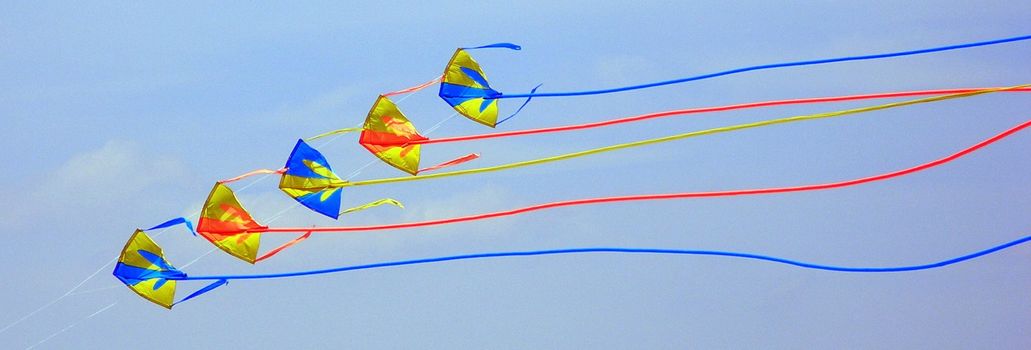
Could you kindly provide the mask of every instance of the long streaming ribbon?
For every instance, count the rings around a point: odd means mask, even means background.
[[[886,58],[907,56],[946,51],[985,46],[1028,40],[1031,39],[1031,35],[1024,35],[1015,37],[952,45],[914,50],[877,54],[789,62],[759,65],[733,69],[712,73],[677,79],[608,89],[562,92],[550,92],[519,94],[499,94],[495,96],[453,96],[457,97],[477,97],[503,99],[508,98],[555,97],[593,95],[635,90],[700,80],[752,71],[789,67],[815,65],[839,62],[868,60]]]
[[[431,80],[419,85],[395,91],[382,94],[382,96],[388,97],[391,96],[410,93],[414,92],[419,91],[434,84],[439,83],[443,78],[443,76],[439,76]]]
[[[265,228],[261,232],[285,232],[289,233],[300,232],[349,232],[400,229],[442,225],[510,216],[530,212],[555,208],[607,203],[695,198],[739,196],[773,194],[824,190],[848,187],[891,179],[919,172],[943,165],[963,157],[1017,133],[1031,126],[1031,120],[1028,120],[980,142],[945,157],[901,170],[865,177],[842,181],[797,186],[718,191],[653,194],[592,198],[553,202],[509,210],[450,218],[383,225],[327,227],[283,227]]]
[[[406,145],[446,143],[499,138],[517,136],[543,134],[605,127],[654,119],[676,116],[777,106],[855,101],[877,99],[954,94],[993,89],[1006,89],[1002,87],[986,87],[982,88],[962,88],[907,91],[823,97],[763,101],[720,106],[683,109],[644,114],[627,117],[588,123],[550,127],[479,134],[429,139],[415,139],[402,143]],[[1002,91],[1007,92],[1031,92],[1031,88],[1010,88]],[[387,142],[379,143],[379,145],[394,145]]]
[[[883,104],[879,105],[829,112],[774,119],[703,130],[644,140],[619,144],[548,157],[494,166],[415,176],[411,176],[366,180],[350,182],[342,182],[336,186],[343,187],[358,186],[402,182],[484,173],[553,162],[624,149],[684,139],[694,137],[772,125],[819,119],[824,119],[912,105],[968,97],[1002,91],[1025,88],[1031,84],[1010,87],[986,89],[960,93]]]
[[[282,175],[287,171],[286,167],[274,170],[270,169],[260,169],[248,172],[232,178],[217,181],[222,184],[235,182],[249,177],[257,175],[278,174]]]
[[[535,256],[569,254],[602,253],[719,256],[764,261],[783,264],[809,269],[839,272],[866,273],[884,273],[918,271],[939,268],[970,260],[1020,245],[1031,241],[1031,236],[1027,236],[965,255],[925,264],[881,267],[857,267],[820,264],[752,253],[712,250],[692,250],[649,248],[629,248],[609,247],[519,251],[500,252],[457,255],[419,259],[405,260],[314,270],[267,274],[190,276],[186,275],[169,277],[168,280],[219,280],[266,279],[304,276],[399,266],[425,264],[450,261],[522,256]]]

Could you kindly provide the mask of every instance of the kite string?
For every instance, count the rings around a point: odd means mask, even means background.
[[[76,291],[103,271],[118,260],[118,256],[106,262],[99,267],[92,273],[71,288],[63,294],[33,311],[5,326],[0,330],[0,334],[15,326],[50,307],[69,296],[76,295]],[[262,176],[244,186],[237,190],[237,192],[243,191],[266,178],[268,176]],[[171,228],[164,228],[154,234],[153,237],[159,237]],[[198,215],[201,211],[197,211],[189,215],[191,217]]]
[[[28,350],[35,348],[40,345],[62,333],[63,333],[92,318],[102,313],[115,306],[118,302],[115,302],[104,307],[91,314],[80,320],[75,322],[41,340],[33,345],[26,348]]]
[[[1025,35],[1016,37],[969,43],[914,50],[888,53],[856,56],[850,56],[834,58],[778,63],[753,66],[683,78],[637,85],[597,90],[562,92],[502,95],[495,98],[554,97],[592,95],[619,92],[681,83],[752,71],[798,66],[815,65],[839,62],[865,60],[906,56],[1000,44],[1031,39],[1031,35]],[[458,97],[482,97],[480,96],[454,96]]]
[[[757,260],[790,265],[802,268],[837,272],[878,273],[915,271],[938,268],[977,258],[1031,241],[1031,236],[1026,236],[1015,240],[961,256],[925,264],[882,267],[855,267],[820,264],[765,255],[740,252],[712,250],[692,250],[649,248],[631,248],[609,247],[497,252],[459,255],[358,265],[316,270],[266,274],[240,275],[188,276],[168,278],[182,280],[229,280],[281,278],[314,275],[397,266],[425,264],[450,261],[520,256],[533,256],[592,253],[651,254],[715,256]]]
[[[691,198],[769,194],[808,191],[847,187],[894,178],[925,170],[951,162],[1001,140],[1031,126],[1030,119],[981,142],[939,159],[897,171],[861,178],[843,181],[790,187],[780,187],[708,192],[690,192],[591,198],[547,203],[504,211],[493,212],[459,217],[394,224],[367,226],[304,228],[300,227],[288,227],[270,228],[264,232],[282,232],[291,233],[307,231],[324,232],[345,232],[399,229],[441,225],[509,216],[535,211],[554,208],[605,203],[652,200],[661,200]]]
[[[61,295],[31,312],[0,329],[0,334],[15,326],[57,303],[65,298],[76,294],[75,292],[81,287],[111,265],[117,262],[118,258],[116,257],[103,264],[95,271]],[[264,180],[270,175],[274,173],[279,173],[278,170],[270,172],[266,172],[262,169],[248,173],[229,179],[222,181],[233,182],[255,175],[261,175],[254,180],[236,190],[235,193],[240,193],[258,183]],[[201,255],[182,267],[183,268],[198,261],[202,258],[212,253],[216,249],[212,249]],[[159,237],[171,228],[165,228],[153,234],[155,238]],[[199,209],[186,217],[192,217],[200,215]],[[338,138],[334,137],[322,145],[324,146],[333,142]],[[281,214],[297,206],[296,202],[294,205],[280,212]],[[398,100],[402,101],[413,95],[408,95]],[[277,216],[271,219],[274,220],[279,218]]]
[[[342,187],[402,182],[490,172],[533,165],[541,164],[623,149],[678,140],[693,137],[772,125],[802,121],[835,117],[868,112],[911,105],[973,96],[1007,90],[1028,87],[1028,85],[1020,85],[1012,87],[987,89],[890,103],[823,113],[796,116],[708,129],[662,137],[613,145],[554,156],[487,167],[445,172],[426,175],[375,179],[342,183]]]

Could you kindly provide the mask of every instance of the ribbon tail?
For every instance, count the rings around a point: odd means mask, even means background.
[[[403,209],[404,207],[402,203],[394,199],[390,198],[384,198],[368,203],[358,206],[350,208],[340,212],[340,215],[359,211],[387,204],[395,206]]]
[[[499,125],[504,122],[514,117],[532,100],[533,96],[533,95],[542,84],[540,84],[533,88],[528,95],[530,95],[518,109],[514,113],[503,119],[497,122],[495,125]]]
[[[181,224],[186,226],[193,235],[197,236],[193,223],[189,220],[184,217],[177,217],[142,231],[149,231],[157,229],[170,227]]]
[[[283,244],[278,247],[273,249],[261,256],[255,259],[255,263],[269,258],[275,255],[289,247],[294,245],[310,237],[313,231],[309,231],[301,236]]]
[[[215,289],[224,285],[228,284],[228,279],[220,279],[194,292],[182,299],[173,303],[172,306],[174,306]]]
[[[418,170],[417,173],[420,173],[432,171],[460,164],[479,158],[479,154],[473,153],[445,162]]]
[[[467,50],[477,49],[496,48],[503,48],[513,50],[521,50],[521,46],[511,43],[506,43],[497,43],[480,46],[474,47],[461,48]]]
[[[327,132],[314,136],[305,139],[305,141],[312,141],[321,138],[329,136],[348,133],[353,132],[362,131],[362,128],[343,128]]]
[[[217,182],[224,184],[238,181],[246,178],[251,176],[263,174],[283,174],[288,170],[285,168],[275,170],[269,169],[260,169],[249,172],[232,178],[220,180]]]
[[[382,94],[382,96],[387,97],[403,94],[415,92],[423,89],[437,83],[441,82],[443,79],[443,74],[425,83],[416,86]]]

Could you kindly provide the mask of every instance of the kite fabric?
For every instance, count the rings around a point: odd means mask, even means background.
[[[396,91],[385,93],[380,96],[387,97],[416,92],[426,88],[441,81],[444,77],[438,77],[422,84]],[[359,127],[355,127],[353,128],[344,128],[330,131],[304,139],[307,141],[311,141],[329,136],[361,131],[364,129]]]
[[[190,276],[174,268],[165,260],[160,248],[144,233],[138,230],[129,240],[114,274],[139,295],[152,302],[167,308],[226,284],[230,280],[287,278],[380,268],[434,263],[463,260],[570,254],[604,253],[714,256],[764,261],[817,270],[854,273],[894,273],[936,269],[970,260],[1018,246],[1031,241],[1031,235],[960,256],[926,264],[882,267],[859,267],[827,265],[751,253],[713,250],[689,250],[683,249],[606,247],[497,252],[459,255],[375,263],[314,270],[267,274]],[[176,281],[213,280],[215,281],[178,302],[173,302]]]
[[[419,134],[415,127],[411,122],[387,96],[381,95],[377,99],[366,118],[359,139],[359,143],[379,159],[396,168],[412,175],[456,165],[478,158],[477,154],[471,154],[425,168],[420,169],[421,153],[421,145],[417,142],[429,139]]]
[[[460,114],[476,122],[491,127],[497,126],[498,100],[508,98],[563,97],[605,94],[677,84],[752,71],[790,67],[815,65],[839,62],[856,61],[899,57],[1008,43],[1031,39],[1031,34],[1015,37],[945,46],[887,53],[768,64],[745,67],[689,77],[650,83],[605,89],[563,92],[546,92],[538,93],[534,91],[524,94],[504,94],[491,87],[480,65],[471,57],[467,51],[474,48],[458,48],[446,66],[438,95]],[[503,43],[478,47],[483,48],[497,47],[519,50],[519,45]]]
[[[332,170],[328,162],[322,154],[310,146],[303,140],[298,140],[284,167],[286,170],[282,176],[278,187],[286,194],[309,209],[337,220],[341,205],[341,186],[344,182]]]
[[[269,258],[309,237],[312,233],[308,232],[295,239],[283,244],[261,256],[257,255],[260,245],[261,235],[268,227],[260,224],[245,210],[231,189],[223,183],[216,183],[203,207],[197,229],[200,235],[220,249],[233,256],[252,264]]]
[[[272,249],[263,255],[259,256],[260,242],[262,233],[267,232],[268,227],[258,223],[242,205],[231,188],[222,183],[216,182],[203,206],[196,230],[200,235],[220,249],[233,256],[252,264],[265,260],[298,243],[310,237],[311,232],[300,230],[303,234],[297,238]],[[332,216],[336,216],[387,204],[403,208],[402,204],[395,199],[386,198],[344,210],[338,213],[334,212]],[[339,198],[336,198],[335,208],[339,208]],[[339,191],[339,186],[331,189]],[[283,177],[290,176],[288,171]],[[299,200],[303,205],[306,201]],[[319,198],[323,195],[314,195]]]
[[[427,139],[418,133],[411,122],[388,97],[380,95],[377,99],[370,110],[364,123],[362,132],[358,139],[360,144],[380,159],[394,167],[415,176],[419,168],[421,145],[409,143],[413,141]],[[381,146],[385,144],[390,146]]]
[[[162,249],[141,229],[137,229],[126,243],[117,261],[113,275],[133,291],[145,299],[169,309],[173,306],[212,290],[227,283],[226,279],[218,279],[214,282],[198,290],[179,301],[174,301],[177,284],[176,278],[186,277],[186,274],[173,267],[164,257]]]

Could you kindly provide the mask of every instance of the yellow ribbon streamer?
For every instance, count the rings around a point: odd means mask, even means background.
[[[327,132],[314,136],[305,139],[305,141],[311,141],[328,136],[347,133],[360,131],[364,130],[361,128],[343,128]]]
[[[341,183],[341,187],[368,185],[412,181],[490,172],[552,162],[612,151],[706,135],[780,124],[850,115],[912,105],[967,97],[1031,86],[1031,84],[1010,87],[986,89],[969,92],[910,100],[844,110],[774,119],[696,131],[663,137],[619,144],[549,157],[487,167],[423,175],[376,179]]]
[[[378,200],[358,206],[350,208],[340,212],[340,216],[345,214],[363,210],[387,204],[395,206],[404,210],[404,206],[398,201],[394,199],[389,198],[386,198]]]

